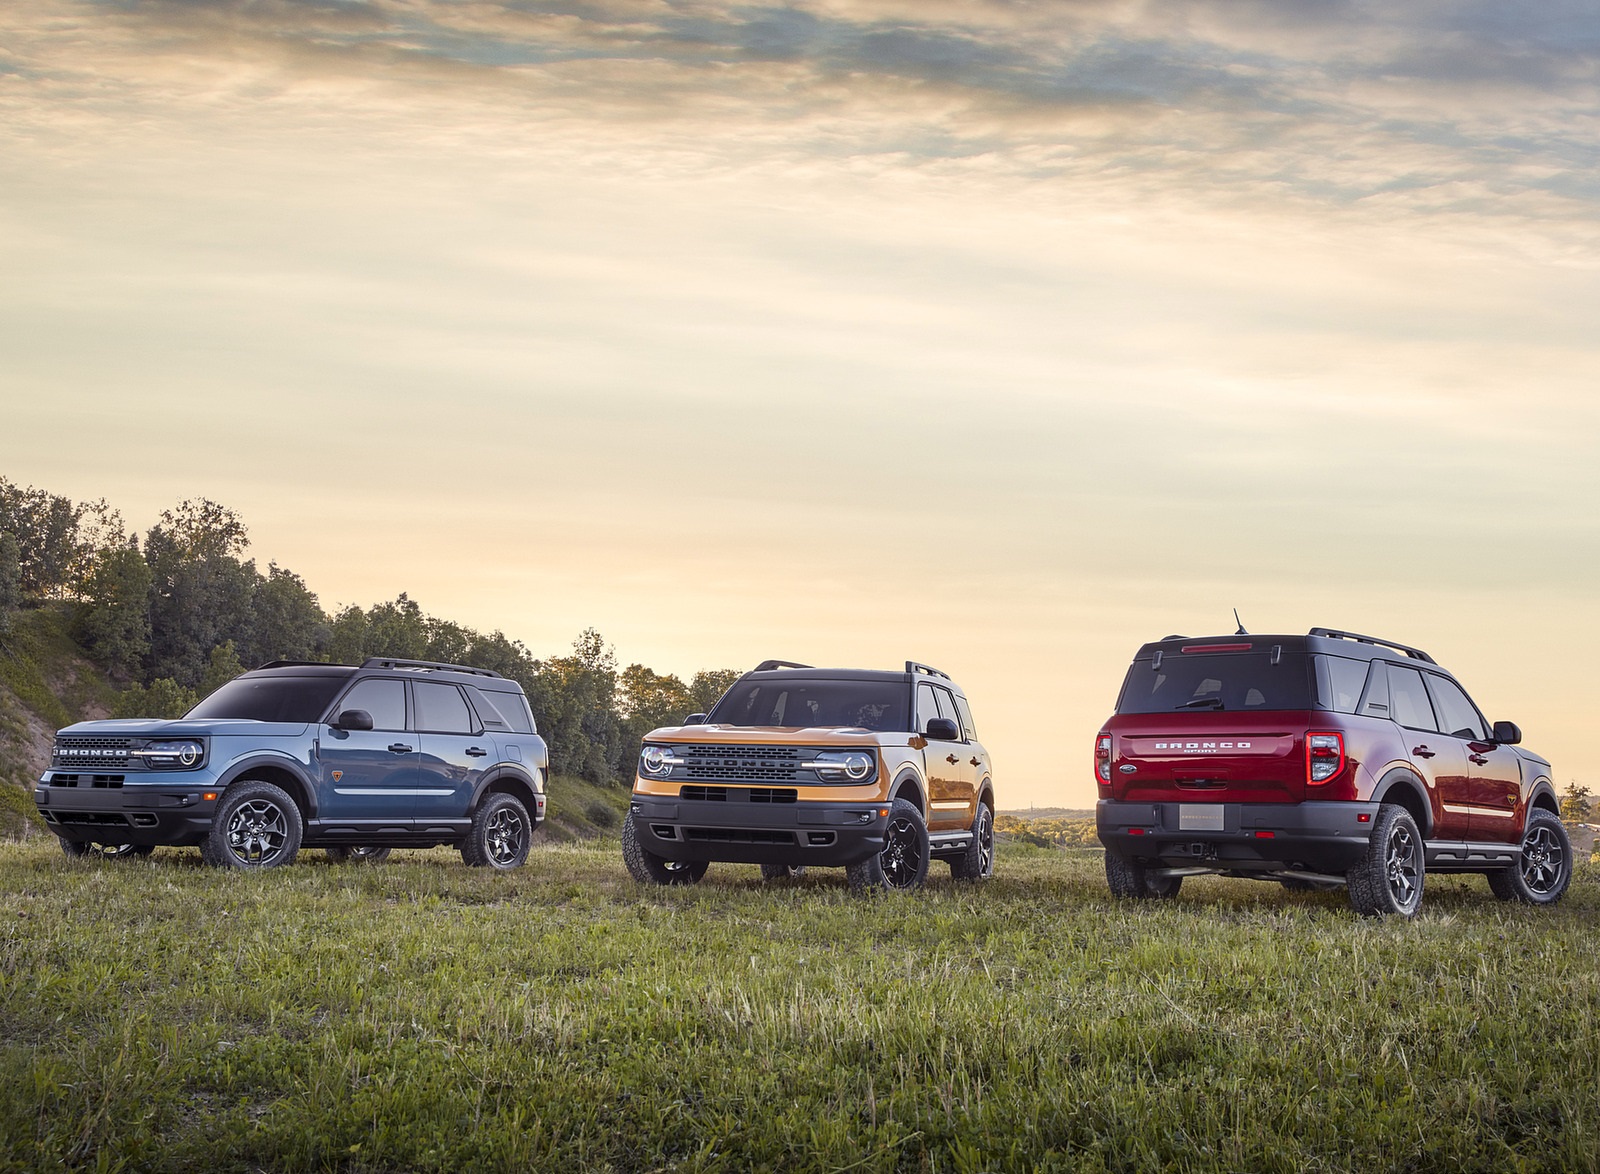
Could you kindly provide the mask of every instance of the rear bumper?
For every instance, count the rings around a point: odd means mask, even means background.
[[[666,860],[826,866],[844,866],[864,861],[883,849],[888,821],[886,801],[761,803],[736,800],[710,802],[635,794],[630,804],[638,840],[647,851]]]
[[[200,843],[210,829],[216,803],[202,798],[206,791],[192,778],[170,779],[134,786],[109,787],[49,785],[49,774],[34,789],[34,803],[51,830],[63,839],[106,844],[163,845],[192,845]]]
[[[1200,865],[1244,872],[1299,868],[1328,873],[1344,873],[1365,855],[1379,803],[1309,801],[1293,804],[1250,804],[1138,803],[1101,799],[1096,806],[1097,832],[1104,847],[1131,861],[1175,867]]]

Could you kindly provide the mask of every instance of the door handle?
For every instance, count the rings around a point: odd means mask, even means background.
[[[1486,765],[1488,760],[1485,756],[1474,754],[1469,756],[1469,761],[1478,765]]]
[[[468,756],[477,757],[486,756],[488,752],[486,750],[476,747],[470,747],[465,752]]]
[[[982,765],[981,759],[974,757],[970,760],[970,764],[974,766],[974,767],[978,767]]]
[[[398,754],[409,753],[412,751],[412,747],[401,743],[392,743],[387,748],[390,752]]]
[[[1413,748],[1412,754],[1418,757],[1425,758],[1431,758],[1435,756],[1435,752],[1428,750],[1425,744],[1421,746]]]
[[[947,756],[946,761],[953,765],[958,762],[958,758],[954,754]]]

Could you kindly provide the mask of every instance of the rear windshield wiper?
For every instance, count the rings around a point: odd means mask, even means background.
[[[1175,707],[1177,709],[1209,707],[1218,710],[1224,709],[1225,705],[1222,699],[1215,697],[1206,697],[1192,700]]]

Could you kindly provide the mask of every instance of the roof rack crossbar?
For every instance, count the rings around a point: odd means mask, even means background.
[[[1402,653],[1411,658],[1430,664],[1437,663],[1431,655],[1417,648],[1371,636],[1340,630],[1315,627],[1309,630],[1308,635],[1336,639],[1345,639],[1391,649]]]
[[[785,668],[803,669],[815,667],[810,665],[775,659],[770,659],[759,663],[753,671],[762,672]]]
[[[502,674],[495,671],[450,663],[395,658],[371,657],[364,661],[360,668],[380,668],[414,670],[436,670],[457,672],[492,678],[501,678]]]
[[[259,665],[254,671],[276,668],[289,667],[349,667],[336,665],[329,662],[302,660],[287,660],[281,659],[272,661]]]
[[[948,680],[952,680],[949,674],[925,664],[908,660],[905,669],[906,673],[935,676]]]

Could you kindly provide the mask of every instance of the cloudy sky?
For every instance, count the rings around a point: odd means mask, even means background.
[[[329,606],[411,595],[434,613],[517,636],[542,655],[596,625],[628,661],[683,673],[777,657],[870,667],[928,660],[963,682],[998,768],[1003,806],[1091,802],[1090,744],[1138,643],[1167,634],[1231,631],[1231,607],[1259,632],[1343,625],[1430,648],[1495,718],[1515,719],[1566,779],[1600,780],[1584,762],[1600,657],[1600,16],[1591,0],[1462,3],[809,0],[802,3],[6,0],[0,27],[0,474],[78,498],[109,497],[141,529],[179,498],[207,495],[245,514],[258,556],[298,570]]]

